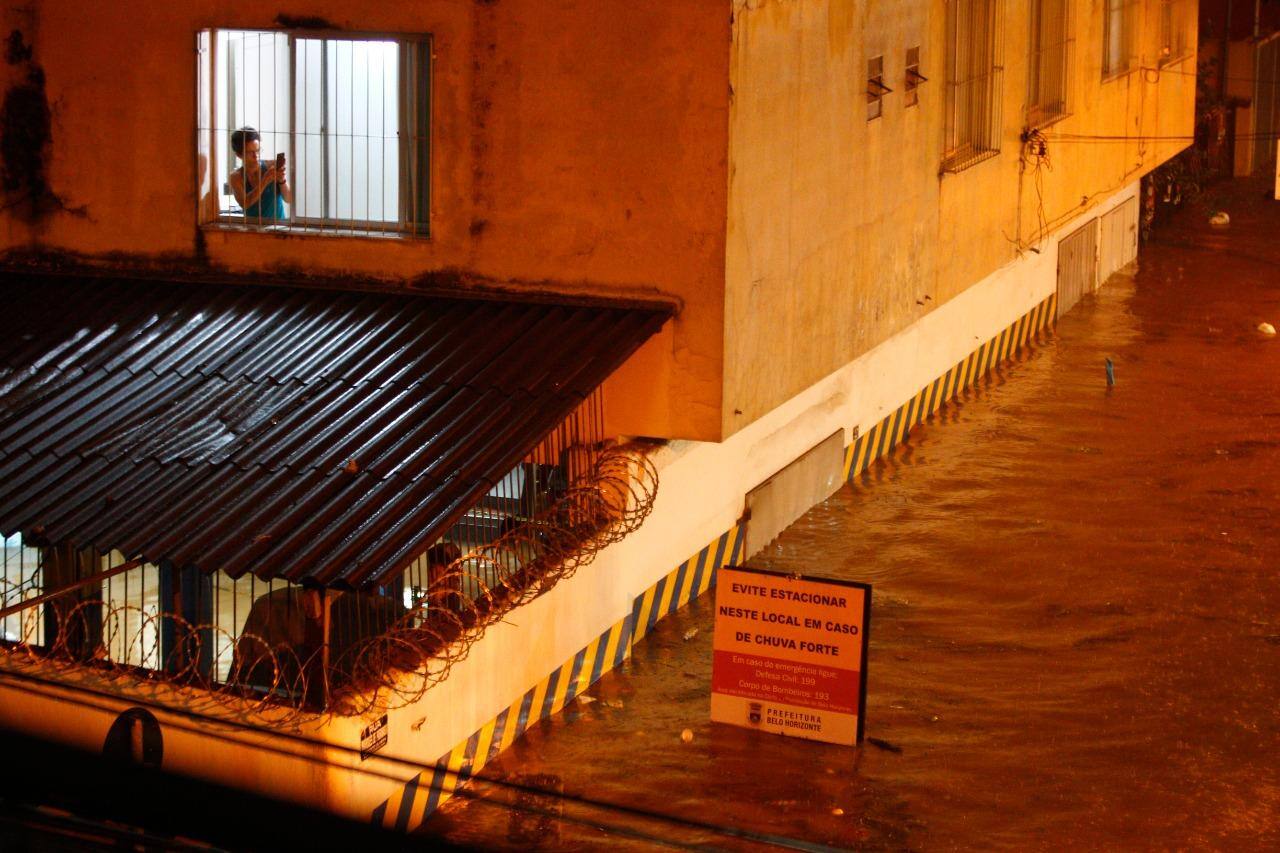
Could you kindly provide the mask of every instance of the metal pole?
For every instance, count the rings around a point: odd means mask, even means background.
[[[144,561],[140,558],[122,564],[109,570],[82,579],[53,591],[32,598],[0,610],[0,620],[5,618],[35,605],[41,604],[70,592],[125,572],[142,565]]]

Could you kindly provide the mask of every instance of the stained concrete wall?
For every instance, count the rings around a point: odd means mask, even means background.
[[[37,149],[48,186],[47,203],[33,211],[21,192],[8,192],[0,222],[0,248],[59,253],[94,262],[266,277],[329,274],[376,278],[396,285],[423,279],[455,289],[494,285],[523,292],[672,299],[684,305],[679,317],[609,384],[615,430],[629,433],[716,439],[720,432],[729,16],[720,2],[670,4],[662,0],[421,0],[410,3],[358,3],[351,0],[312,0],[283,6],[204,0],[167,3],[138,0],[89,5],[79,0],[43,0],[32,6],[6,5],[2,21],[30,56],[4,66],[6,89],[38,72],[51,116],[50,139]],[[196,219],[196,32],[204,28],[273,29],[292,25],[281,13],[348,32],[431,33],[434,46],[430,240],[249,233],[199,228]]]
[[[1102,0],[1073,0],[1075,48],[1070,117],[1048,129],[1050,160],[1036,176],[1022,154],[1027,68],[1027,4],[1004,2],[1001,154],[957,174],[939,175],[945,82],[945,0],[705,0],[673,6],[660,0],[438,0],[375,6],[343,0],[314,0],[286,12],[350,31],[432,33],[434,41],[431,239],[370,239],[233,232],[197,226],[195,192],[195,32],[206,27],[271,28],[288,24],[276,8],[206,0],[164,5],[128,0],[104,8],[68,0],[46,0],[37,6],[6,6],[3,23],[18,35],[2,73],[10,96],[36,77],[50,116],[48,143],[39,145],[41,203],[34,209],[10,188],[0,218],[0,248],[60,253],[116,264],[144,264],[258,276],[338,274],[466,289],[495,285],[521,292],[674,299],[683,306],[678,318],[606,385],[610,432],[719,441],[907,326],[1038,243],[1045,231],[1154,167],[1184,145],[1192,126],[1195,57],[1161,68],[1156,61],[1159,0],[1136,3],[1140,70],[1101,80]],[[883,54],[888,95],[882,119],[866,121],[866,62]],[[924,76],[917,107],[903,105],[905,50],[919,44]],[[1130,141],[1081,142],[1064,133],[1130,137]]]
[[[1132,72],[1102,80],[1102,9],[1101,0],[1071,0],[1075,46],[1069,93],[1070,116],[1045,129],[1050,159],[1036,172],[1021,143],[1027,109],[1028,3],[1004,2],[1000,154],[955,174],[940,174],[945,96],[945,0],[734,0],[725,313],[724,432],[730,435],[1028,252],[1044,251],[1044,236],[1128,185],[1188,144],[1193,128],[1195,58],[1158,66],[1159,0],[1140,0],[1135,7],[1135,42],[1140,58]],[[883,118],[866,120],[867,59],[884,55],[885,84],[897,90],[885,98]],[[930,80],[920,86],[918,107],[904,105],[905,51],[921,45],[921,72]],[[1082,141],[1080,135],[1130,138]]]
[[[652,459],[662,484],[651,516],[636,534],[602,551],[593,562],[491,628],[442,681],[410,705],[389,711],[389,741],[380,754],[366,760],[359,753],[361,729],[379,716],[323,718],[283,730],[245,722],[211,702],[161,683],[87,678],[75,686],[36,682],[40,668],[25,673],[0,665],[0,725],[98,751],[113,719],[126,708],[141,705],[157,715],[165,735],[166,769],[367,820],[378,805],[398,796],[411,779],[429,788],[433,763],[444,754],[462,755],[479,728],[631,611],[636,597],[742,517],[747,496],[798,457],[836,434],[847,444],[855,426],[864,432],[905,400],[1053,292],[1057,242],[1095,214],[1113,210],[1137,197],[1136,182],[1101,202],[1097,209],[1070,219],[1046,238],[1042,254],[1025,253],[855,360],[828,375],[721,443],[679,441],[657,448]],[[423,818],[427,797],[423,793],[412,808],[411,826]]]
[[[915,303],[930,292],[936,266],[938,205],[937,142],[940,102],[927,87],[917,107],[904,108],[899,100],[887,100],[884,119],[866,120],[866,59],[884,54],[887,85],[900,91],[904,50],[919,44],[926,63],[932,64],[930,8],[923,2],[858,2],[838,0],[735,0],[730,141],[730,187],[725,308],[725,432],[735,432],[920,316],[925,309]]]
[[[490,629],[443,681],[413,706],[391,714],[392,744],[387,757],[440,756],[467,742],[476,730],[632,610],[635,599],[683,561],[742,519],[749,495],[811,449],[822,445],[837,431],[844,445],[852,443],[854,426],[864,433],[906,400],[1054,292],[1058,242],[1095,215],[1115,209],[1137,197],[1137,182],[1100,201],[1096,209],[1069,219],[1050,233],[1040,254],[1026,252],[858,358],[823,377],[752,424],[719,443],[677,441],[658,448],[651,458],[662,483],[651,515],[636,533],[599,553],[595,561]],[[758,537],[766,541],[774,535],[768,528]],[[756,538],[746,520],[748,542]]]

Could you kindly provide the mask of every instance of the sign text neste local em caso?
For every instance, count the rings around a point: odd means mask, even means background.
[[[717,577],[711,712],[712,720],[822,741],[852,745],[862,739],[866,687],[865,670],[871,587],[861,583],[799,577],[753,569],[722,567]]]

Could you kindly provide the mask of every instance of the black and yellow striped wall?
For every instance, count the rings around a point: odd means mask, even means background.
[[[718,566],[736,563],[742,558],[744,528],[737,524],[684,561],[633,601],[632,611],[549,674],[428,769],[404,783],[400,790],[373,810],[373,823],[406,832],[415,828],[462,784],[512,743],[529,727],[559,712],[598,679],[628,658],[633,647],[657,622],[714,587]]]
[[[500,713],[431,766],[409,780],[372,812],[373,823],[402,831],[411,831],[468,780],[531,726],[559,712],[597,680],[627,659],[633,646],[644,638],[658,622],[714,587],[719,567],[743,560],[744,526],[738,523],[681,563],[634,600],[632,611],[532,687]],[[846,448],[843,475],[851,483],[908,438],[910,431],[1029,344],[1056,320],[1057,293],[1041,302],[862,433]]]
[[[1053,323],[1056,317],[1057,297],[1055,292],[933,381],[922,388],[893,412],[856,437],[845,452],[844,477],[851,482],[868,470],[872,463],[885,456],[908,437],[911,429],[925,420],[987,375],[992,368],[1008,360]]]

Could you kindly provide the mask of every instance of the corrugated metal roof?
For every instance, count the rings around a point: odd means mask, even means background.
[[[350,586],[389,579],[436,539],[669,318],[669,310],[523,303],[272,287],[60,278],[0,277],[4,301],[0,355],[0,532],[40,530],[46,538],[212,571]]]

